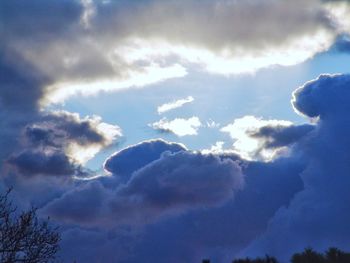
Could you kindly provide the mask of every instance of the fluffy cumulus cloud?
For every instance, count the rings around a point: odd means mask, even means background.
[[[103,178],[83,184],[50,203],[42,210],[45,214],[49,214],[56,220],[81,227],[65,232],[63,246],[81,236],[92,235],[102,242],[94,248],[100,250],[106,246],[111,247],[121,242],[129,248],[127,253],[119,250],[118,255],[127,262],[136,262],[142,260],[157,262],[177,262],[182,259],[191,262],[198,261],[205,256],[217,257],[221,261],[227,260],[265,230],[269,220],[282,205],[288,204],[295,192],[302,188],[301,181],[298,175],[304,168],[304,163],[297,158],[289,159],[281,159],[273,163],[247,162],[232,154],[224,155],[203,154],[189,151],[180,146],[177,150],[176,145],[159,141],[148,141],[126,149],[112,156],[110,160],[120,161],[130,153],[135,152],[135,157],[149,150],[156,160],[150,158],[148,163],[140,164],[136,158],[126,166],[133,167],[132,176],[124,183],[112,184],[118,170],[107,179]],[[80,248],[79,244],[75,252],[68,250],[67,255],[80,258],[87,256],[77,254]],[[85,240],[81,245],[88,248],[95,240]],[[90,258],[96,258],[97,254],[88,252]],[[133,226],[134,232],[127,231],[127,226]],[[106,251],[107,256],[113,258],[112,251]],[[123,169],[123,163],[119,161],[119,171]],[[112,236],[105,234],[106,230],[113,232]],[[163,253],[153,253],[154,249],[163,251]],[[74,237],[70,235],[72,231],[76,233]],[[129,237],[121,239],[126,233]],[[135,228],[136,224],[143,229]],[[226,236],[221,233],[231,233]],[[172,154],[170,150],[177,151]],[[96,232],[96,227],[101,230]]]
[[[296,151],[308,160],[308,165],[301,175],[304,185],[304,190],[299,192],[287,207],[281,208],[272,219],[266,232],[247,249],[248,253],[261,253],[262,251],[275,254],[285,259],[294,251],[307,246],[323,249],[329,246],[337,246],[344,249],[348,249],[349,237],[349,230],[346,223],[350,217],[348,206],[349,200],[348,190],[350,185],[349,171],[350,171],[348,150],[350,143],[348,136],[350,126],[348,114],[349,108],[349,98],[350,80],[348,75],[321,75],[318,79],[308,82],[294,93],[293,104],[298,112],[310,118],[318,118],[317,127],[310,135],[308,139],[298,143]]]
[[[123,181],[128,181],[130,178],[133,172],[160,158],[164,153],[174,153],[187,150],[184,145],[176,143],[170,143],[160,139],[155,140],[145,141],[144,142],[128,147],[114,154],[107,159],[104,164],[104,169],[108,172],[119,178]]]
[[[172,133],[180,137],[188,135],[197,135],[198,130],[202,125],[198,117],[193,116],[193,117],[186,119],[180,118],[176,118],[172,120],[168,120],[167,118],[163,118],[157,122],[155,122],[149,125],[149,126],[158,131],[163,132]]]
[[[119,127],[104,123],[97,117],[81,119],[78,114],[74,114],[66,112],[55,112],[41,116],[39,121],[29,124],[25,127],[22,136],[22,150],[18,153],[11,155],[8,160],[8,163],[22,174],[27,175],[82,175],[81,165],[93,157],[97,152],[113,143],[121,134]]]
[[[144,86],[171,78],[185,76],[191,66],[215,73],[224,74],[248,73],[274,65],[295,65],[330,47],[338,35],[349,32],[348,20],[346,16],[349,5],[345,3],[337,3],[314,0],[306,2],[299,0],[292,4],[274,0],[260,1],[200,1],[194,0],[188,1],[158,0],[133,2],[127,1],[52,1],[48,2],[37,0],[30,4],[18,0],[12,1],[6,0],[1,2],[3,29],[0,36],[4,41],[1,53],[18,55],[21,61],[26,61],[33,65],[47,80],[39,91],[45,94],[40,100],[42,104],[62,101],[70,96],[78,94],[87,95],[103,90],[108,91]]]
[[[185,151],[173,153],[166,151],[160,158],[134,171],[129,180],[124,184],[115,187],[105,186],[108,181],[92,182],[68,193],[48,205],[44,210],[58,220],[74,223],[81,223],[92,226],[107,227],[119,225],[140,225],[152,222],[164,217],[185,213],[189,210],[220,206],[233,197],[234,193],[242,189],[244,181],[240,166],[233,160],[212,155],[206,155]],[[154,147],[160,147],[156,141]],[[140,165],[136,163],[135,170]],[[66,209],[68,204],[70,208]]]

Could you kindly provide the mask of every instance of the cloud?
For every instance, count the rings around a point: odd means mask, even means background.
[[[104,165],[104,169],[108,172],[119,178],[125,182],[129,180],[133,172],[134,172],[152,162],[159,159],[164,153],[174,153],[187,150],[185,146],[181,144],[167,142],[161,139],[154,140],[144,141],[138,144],[130,146],[120,151],[113,154],[105,161]]]
[[[292,103],[295,110],[302,115],[312,118],[318,117],[322,119],[327,118],[328,114],[333,116],[336,114],[345,112],[348,108],[347,103],[347,99],[350,93],[348,86],[350,81],[350,75],[331,75],[325,74],[319,76],[316,80],[312,80],[308,82],[294,92]]]
[[[47,91],[48,95],[43,99],[42,104],[45,105],[52,103],[59,103],[74,95],[79,94],[83,96],[88,96],[103,91],[114,91],[123,90],[129,88],[138,88],[173,78],[183,77],[187,75],[186,69],[182,66],[178,64],[162,67],[156,64],[151,65],[140,68],[131,69],[124,73],[128,75],[120,78],[109,78],[94,80],[87,82],[79,82],[75,81],[69,82],[70,81],[56,83],[47,87]]]
[[[349,75],[322,75],[315,80],[306,83],[293,94],[293,107],[308,118],[318,118],[313,125],[308,124],[296,125],[278,121],[266,121],[250,117],[257,126],[245,121],[245,136],[250,136],[262,141],[262,147],[271,148],[288,147],[290,153],[286,156],[280,155],[268,162],[243,160],[239,155],[230,153],[204,154],[183,150],[173,153],[159,153],[163,151],[154,151],[156,160],[150,159],[149,163],[135,165],[134,171],[128,171],[131,175],[124,184],[108,186],[108,181],[99,180],[83,184],[47,205],[44,210],[58,220],[81,227],[78,233],[93,233],[83,227],[116,227],[115,238],[103,238],[103,244],[112,246],[118,244],[125,225],[143,225],[142,230],[127,237],[129,249],[128,253],[118,252],[125,262],[137,262],[143,260],[154,262],[177,262],[181,260],[196,262],[202,258],[208,257],[218,262],[227,262],[237,255],[260,256],[265,253],[277,256],[282,260],[287,261],[292,253],[308,246],[321,250],[330,246],[336,246],[343,249],[347,248],[350,234],[347,226],[350,219],[348,190],[350,186],[349,173],[349,132],[350,127],[348,114],[349,82]],[[146,152],[150,145],[146,143],[134,146],[133,151],[140,147],[140,152]],[[164,145],[170,148],[167,144],[154,142],[154,145]],[[163,252],[155,254],[154,248]]]
[[[280,209],[271,220],[265,233],[246,249],[246,253],[254,254],[267,253],[276,255],[285,261],[293,252],[308,246],[321,250],[331,246],[347,249],[349,230],[346,223],[350,218],[348,206],[349,200],[348,190],[350,185],[349,174],[350,169],[349,162],[349,141],[348,136],[350,127],[348,114],[349,110],[348,101],[350,97],[349,88],[349,75],[322,75],[315,80],[306,83],[293,94],[293,105],[298,112],[310,118],[318,117],[317,125],[312,134],[295,145],[295,155],[299,155],[307,161],[307,166],[301,175],[304,186],[303,190],[297,193],[289,205]]]
[[[341,33],[349,33],[350,31],[350,20],[347,14],[350,12],[350,3],[347,1],[329,1],[326,5],[327,10],[333,22],[336,26],[337,30]]]
[[[108,189],[98,182],[92,182],[85,185],[64,195],[51,203],[45,208],[45,212],[58,220],[70,223],[80,223],[92,226],[105,227],[123,225],[142,225],[156,221],[163,217],[183,214],[194,209],[201,209],[220,206],[233,197],[234,193],[242,188],[244,180],[240,167],[236,162],[228,158],[222,159],[213,155],[206,155],[184,151],[174,153],[166,153],[156,160],[135,171],[127,183],[114,189]],[[88,200],[93,197],[94,202]],[[66,209],[69,202],[70,209]]]
[[[41,105],[56,103],[75,95],[90,95],[103,91],[115,91],[132,87],[141,87],[168,79],[185,76],[190,68],[194,67],[210,72],[227,75],[232,74],[251,73],[260,69],[276,65],[288,66],[298,64],[330,48],[338,35],[349,32],[346,16],[349,7],[347,3],[327,3],[316,0],[306,2],[299,0],[293,4],[277,1],[206,1],[199,3],[195,0],[177,2],[172,0],[162,1],[155,0],[138,2],[118,1],[58,1],[48,2],[36,0],[30,5],[17,0],[12,1],[6,0],[1,2],[6,14],[1,19],[7,30],[1,30],[0,36],[4,41],[2,52],[15,54],[38,70],[40,76],[46,76],[48,81],[39,87]]]
[[[159,121],[148,125],[156,130],[163,132],[167,132],[172,133],[180,137],[188,135],[197,135],[197,131],[202,125],[198,117],[192,117],[188,119],[178,118],[177,118],[173,120],[167,120],[167,118],[163,118]]]
[[[64,153],[57,151],[46,152],[40,151],[26,150],[17,155],[9,157],[8,163],[14,166],[19,170],[17,171],[25,176],[30,176],[43,174],[43,175],[66,176],[71,176],[80,174],[79,168],[74,165]]]
[[[158,107],[157,110],[158,114],[162,114],[163,113],[174,109],[179,108],[186,104],[190,103],[194,101],[194,99],[192,96],[188,96],[188,97],[167,103],[164,104]]]
[[[8,163],[20,173],[26,175],[64,175],[68,176],[85,174],[82,171],[81,165],[90,159],[102,149],[112,144],[116,139],[122,135],[119,127],[102,122],[100,118],[96,116],[91,118],[87,117],[83,119],[77,114],[62,111],[60,112],[52,112],[42,116],[35,122],[27,125],[24,129],[22,136],[22,150],[18,153],[14,154],[9,158]]]
[[[257,133],[263,127],[270,126],[274,126],[287,127],[292,125],[292,123],[288,121],[280,120],[265,120],[251,116],[245,116],[236,120],[235,119],[233,123],[221,128],[220,131],[224,132],[229,133],[230,137],[235,141],[233,144],[233,150],[245,158],[248,159],[258,158],[269,159],[273,157],[274,153],[273,151],[269,151],[269,149],[264,148],[265,143],[262,139],[263,136],[251,136]]]
[[[220,127],[221,124],[214,121],[215,120],[210,119],[206,122],[206,126],[209,128],[214,128],[212,129]]]
[[[297,159],[280,159],[270,163],[246,162],[233,155],[222,155],[202,154],[184,150],[174,153],[164,153],[157,159],[141,167],[120,162],[120,166],[135,167],[133,173],[126,183],[118,187],[100,179],[83,184],[50,203],[41,211],[57,220],[78,226],[74,228],[75,237],[63,237],[63,248],[81,236],[91,235],[100,240],[93,251],[87,252],[91,258],[96,258],[96,251],[117,245],[121,242],[128,247],[128,251],[118,251],[118,256],[128,262],[144,260],[155,262],[177,262],[182,259],[191,262],[197,261],[206,256],[219,257],[219,262],[227,261],[227,254],[233,255],[246,246],[247,243],[265,230],[269,220],[280,207],[288,203],[295,193],[302,188],[301,181],[298,175],[305,167],[304,163]],[[165,144],[158,141],[148,141],[134,146],[123,154],[135,152],[135,162],[137,162],[138,151],[146,153],[147,149],[157,148]],[[69,258],[82,259],[85,255],[78,253],[83,247],[91,246],[95,239],[83,241],[84,245],[77,245],[75,252],[68,250]],[[123,230],[125,225],[131,225],[134,233]],[[152,249],[161,248],[161,252],[156,257]],[[106,228],[114,234],[103,234]],[[105,250],[107,256],[116,250]],[[127,239],[119,239],[129,232]],[[139,231],[137,226],[143,226]]]
[[[210,149],[207,149],[201,150],[202,153],[207,154],[211,153],[218,154],[222,153],[226,150],[223,149],[223,147],[225,143],[224,141],[217,141],[214,146],[213,144]]]
[[[278,125],[268,125],[260,127],[259,129],[254,131],[249,134],[250,137],[259,139],[263,140],[263,144],[262,148],[277,148],[281,147],[288,146],[299,141],[303,137],[309,133],[314,130],[315,126],[308,124],[304,124],[302,125],[292,125],[288,126]]]
[[[2,43],[0,51],[0,121],[0,155],[15,171],[2,170],[2,182],[6,185],[16,185],[17,193],[25,205],[37,201],[61,223],[75,224],[78,232],[76,240],[84,239],[84,245],[94,243],[86,237],[100,237],[88,252],[97,262],[96,253],[124,245],[121,233],[135,230],[130,225],[143,225],[142,232],[128,236],[128,249],[114,251],[124,262],[178,262],[182,260],[197,263],[204,254],[226,263],[243,248],[248,255],[268,253],[287,258],[290,253],[309,245],[322,249],[329,244],[343,248],[347,247],[349,232],[349,150],[349,75],[324,75],[304,85],[294,93],[293,106],[300,114],[317,120],[314,127],[250,119],[252,123],[230,126],[237,133],[225,128],[237,142],[244,140],[256,140],[262,149],[289,146],[289,156],[278,156],[268,162],[247,161],[232,153],[203,154],[194,152],[172,150],[167,154],[160,150],[150,151],[152,156],[147,163],[135,163],[134,170],[121,169],[128,175],[123,184],[115,184],[113,179],[119,175],[114,166],[109,180],[102,178],[76,183],[58,181],[57,177],[69,178],[80,173],[81,164],[103,148],[111,144],[121,134],[117,126],[107,124],[94,117],[84,119],[68,113],[47,113],[39,109],[46,103],[59,102],[77,94],[91,95],[101,91],[113,91],[134,87],[140,87],[175,77],[184,77],[191,67],[219,74],[241,74],[276,65],[294,65],[328,49],[338,36],[348,33],[348,3],[326,3],[314,0],[289,3],[278,1],[136,1],[35,1],[3,0],[0,36]],[[195,117],[189,119],[161,120],[159,128],[183,134],[196,134],[201,122]],[[97,229],[109,226],[118,229],[107,234]],[[78,253],[83,250],[79,242],[74,242]],[[28,175],[28,180],[20,180],[18,174]],[[253,148],[247,153],[256,152],[256,141]],[[74,232],[66,235],[72,239]],[[176,146],[164,146],[169,150]],[[98,226],[93,230],[84,228]]]

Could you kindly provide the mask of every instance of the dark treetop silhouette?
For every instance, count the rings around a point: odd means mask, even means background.
[[[315,251],[311,248],[306,248],[303,252],[299,253],[295,253],[292,257],[290,262],[293,263],[350,263],[350,253],[344,252],[337,248],[332,248],[332,247],[322,254]],[[232,263],[278,263],[278,260],[275,258],[267,255],[263,258],[249,259],[251,258],[237,259],[233,260]],[[210,263],[210,260],[206,259],[201,262],[204,263]]]
[[[28,211],[16,213],[16,209],[8,198],[11,189],[4,194],[0,194],[0,263],[12,263],[16,262],[33,263],[40,263],[53,262],[59,247],[60,236],[56,228],[52,228],[49,224],[49,219],[41,221],[37,217],[35,208],[33,208]]]

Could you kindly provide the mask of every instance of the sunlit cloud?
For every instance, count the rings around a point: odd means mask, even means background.
[[[125,60],[130,63],[134,63],[137,61],[153,61],[164,60],[164,58],[177,58],[185,65],[194,64],[211,73],[227,75],[253,73],[260,69],[276,65],[285,66],[290,66],[303,62],[318,53],[327,50],[332,44],[334,40],[334,35],[327,31],[321,29],[314,33],[309,35],[300,36],[284,44],[277,46],[265,47],[259,50],[251,50],[238,47],[223,48],[222,50],[216,51],[196,46],[174,44],[158,39],[132,39],[126,42],[124,46],[116,49],[115,52],[120,55],[124,55]]]
[[[330,2],[325,5],[326,9],[328,12],[330,17],[335,24],[337,29],[340,33],[350,33],[350,15],[349,17],[350,11],[350,4],[349,2],[339,1],[333,1],[335,2]]]
[[[145,67],[137,71],[130,71],[127,78],[119,79],[121,78],[101,79],[96,79],[95,81],[71,82],[65,82],[54,84],[48,87],[47,88],[47,96],[43,98],[42,103],[44,105],[51,103],[57,103],[62,102],[69,97],[76,95],[88,96],[103,91],[116,91],[131,88],[138,88],[169,79],[181,77],[185,76],[187,73],[186,69],[182,66],[178,64],[170,65],[172,66],[163,67],[157,64],[153,64],[153,65]]]
[[[173,133],[178,136],[183,137],[181,136],[192,135],[197,135],[198,130],[202,125],[198,117],[192,117],[188,119],[178,118],[177,118],[173,120],[168,120],[167,118],[163,118],[157,122],[150,124],[149,126],[156,130],[163,132],[166,132]]]
[[[348,16],[350,4],[341,2],[298,1],[292,4],[278,1],[208,1],[199,5],[196,0],[176,3],[172,1],[153,1],[134,4],[105,1],[79,0],[73,2],[71,8],[75,10],[69,17],[55,20],[58,24],[65,22],[65,26],[60,25],[59,30],[48,35],[51,15],[41,17],[44,32],[31,31],[26,34],[19,34],[7,40],[6,46],[29,62],[51,81],[45,85],[44,96],[41,100],[42,104],[61,102],[73,95],[92,95],[102,91],[110,92],[133,87],[143,87],[168,79],[184,77],[190,70],[195,70],[224,75],[243,74],[252,74],[262,69],[274,66],[292,66],[311,58],[316,54],[328,50],[340,33],[349,32],[350,24]],[[15,16],[9,29],[17,30]],[[42,15],[33,10],[33,17]],[[35,28],[28,25],[28,30]]]
[[[239,154],[246,159],[251,160],[255,158],[258,153],[262,159],[268,160],[272,158],[275,153],[275,149],[263,149],[264,141],[259,138],[250,135],[255,132],[261,127],[270,125],[275,126],[291,126],[293,122],[282,120],[265,120],[252,116],[245,116],[241,118],[235,119],[233,123],[221,128],[221,131],[224,132],[229,133],[230,137],[234,140],[233,146],[233,150]]]
[[[119,126],[106,123],[102,121],[101,117],[97,116],[87,117],[86,116],[85,120],[89,120],[95,128],[98,133],[102,135],[104,139],[103,143],[98,143],[86,145],[82,145],[78,143],[73,142],[68,145],[66,151],[67,155],[75,162],[81,164],[85,164],[104,148],[112,144],[118,138],[122,137],[122,132]]]
[[[226,142],[220,141],[218,141],[208,149],[205,149],[201,150],[201,153],[206,154],[218,154],[223,153],[226,151],[223,148],[223,147],[225,143]]]
[[[167,103],[164,104],[158,107],[157,110],[158,114],[161,114],[174,109],[179,108],[186,104],[190,103],[194,101],[194,98],[191,96],[186,97],[188,98],[181,99]]]

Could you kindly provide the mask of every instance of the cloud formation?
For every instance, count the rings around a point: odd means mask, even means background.
[[[250,73],[260,69],[276,65],[288,66],[297,64],[331,47],[338,35],[349,33],[348,20],[346,16],[349,3],[329,2],[314,0],[306,2],[299,0],[291,4],[278,1],[201,1],[193,0],[180,2],[171,0],[163,1],[156,0],[135,2],[123,1],[58,1],[48,2],[36,0],[30,5],[17,0],[5,0],[0,4],[4,13],[2,20],[5,30],[1,30],[0,37],[5,41],[2,50],[5,55],[14,54],[35,67],[47,80],[38,91],[41,93],[40,100],[42,104],[59,102],[77,94],[90,95],[102,91],[111,91],[134,87],[140,87],[175,77],[184,77],[187,73],[187,69],[194,67],[218,74],[231,74]]]
[[[281,206],[288,203],[296,191],[301,189],[301,181],[298,175],[304,168],[304,164],[298,159],[281,159],[271,163],[247,162],[234,155],[218,155],[197,153],[182,149],[174,153],[166,151],[156,160],[151,160],[147,163],[140,164],[137,157],[150,150],[150,154],[162,152],[165,145],[169,149],[174,149],[176,145],[160,141],[147,141],[126,149],[111,157],[119,161],[119,170],[134,168],[131,176],[124,184],[112,185],[113,176],[107,180],[100,178],[77,187],[47,205],[43,211],[61,222],[81,227],[75,230],[76,238],[72,237],[63,241],[64,246],[81,235],[93,235],[103,240],[103,245],[96,245],[96,249],[101,250],[106,244],[110,247],[118,244],[124,232],[124,226],[143,226],[142,232],[130,233],[127,242],[131,251],[126,254],[121,251],[117,254],[128,262],[144,260],[158,262],[197,261],[206,255],[219,257],[221,262],[227,259],[229,249],[233,255],[246,246],[247,243],[265,230],[268,221]],[[149,240],[152,240],[165,251],[155,257]],[[103,237],[105,228],[115,231],[113,238]],[[128,156],[134,163],[124,163],[120,161]],[[84,256],[70,251],[68,255],[80,258]],[[82,246],[87,247],[94,241],[85,240]],[[96,258],[96,254],[88,252],[91,258]],[[101,229],[97,232],[90,227]],[[135,159],[130,155],[135,152]],[[223,236],[222,233],[232,233]],[[106,251],[107,255],[112,251]]]
[[[119,178],[125,182],[129,181],[132,173],[152,162],[159,159],[163,154],[168,153],[174,153],[187,150],[185,146],[181,144],[167,142],[158,138],[157,140],[144,141],[138,144],[130,146],[117,152],[112,155],[105,161],[104,165],[104,169],[115,177]]]
[[[225,126],[219,130],[223,132],[229,133],[230,137],[234,140],[233,146],[233,150],[243,157],[247,159],[261,158],[264,159],[271,159],[274,155],[274,151],[268,148],[272,147],[265,147],[267,143],[266,140],[268,140],[268,136],[259,136],[260,129],[264,129],[266,130],[268,126],[274,127],[277,126],[283,129],[292,125],[292,123],[288,121],[280,120],[265,120],[251,116],[244,116],[244,117],[236,119],[233,123]]]
[[[190,135],[197,135],[198,130],[202,125],[198,117],[193,116],[193,117],[186,119],[180,118],[176,118],[173,120],[168,120],[167,118],[163,118],[157,122],[155,122],[149,125],[152,128],[161,132],[165,132],[172,133],[180,137]]]
[[[234,161],[228,158],[222,159],[218,156],[182,151],[173,154],[167,151],[160,158],[134,171],[127,183],[115,188],[106,188],[99,182],[92,182],[68,193],[48,205],[45,209],[46,213],[61,221],[71,223],[81,223],[91,226],[108,227],[122,225],[141,225],[156,221],[165,216],[182,214],[194,209],[219,206],[231,199],[236,191],[242,189],[244,181],[240,166]],[[163,147],[155,142],[155,147]],[[66,209],[68,203],[70,208]],[[93,195],[93,202],[90,201]]]
[[[84,163],[105,147],[110,145],[122,134],[118,126],[105,123],[97,117],[82,118],[69,112],[47,112],[42,108],[49,103],[56,103],[78,94],[85,95],[143,86],[188,74],[190,68],[228,75],[254,72],[260,69],[276,65],[294,65],[328,49],[338,37],[349,33],[349,3],[340,1],[264,1],[171,1],[71,1],[65,0],[41,1],[2,0],[0,4],[1,13],[0,80],[0,156],[12,170],[2,169],[4,186],[16,183],[17,191],[26,204],[36,201],[64,227],[64,245],[73,244],[78,248],[63,255],[67,258],[89,256],[78,254],[83,250],[96,262],[102,261],[96,253],[114,253],[110,258],[125,262],[162,262],[175,263],[180,261],[197,262],[206,255],[225,263],[240,252],[250,255],[270,253],[285,259],[292,252],[310,245],[321,250],[330,245],[346,248],[349,243],[349,151],[349,75],[323,75],[299,88],[293,95],[293,106],[300,114],[313,119],[314,125],[294,125],[288,122],[262,120],[251,116],[242,118],[222,129],[235,140],[233,148],[242,155],[222,152],[218,143],[215,154],[193,153],[180,144],[157,141],[145,142],[125,149],[108,158],[104,166],[111,176],[66,185],[56,179],[85,175]],[[182,136],[195,135],[202,124],[196,116],[188,119],[161,120],[152,124],[153,128]],[[276,155],[274,159],[245,160],[272,150],[288,147],[289,155]],[[22,182],[18,175],[28,176]],[[152,253],[156,247],[163,253]]]
[[[349,94],[350,80],[349,75],[321,75],[320,77],[305,84],[294,93],[293,100],[293,105],[298,112],[310,118],[318,118],[317,125],[310,135],[296,144],[295,153],[301,155],[307,162],[307,166],[301,175],[305,189],[296,194],[289,206],[280,209],[272,219],[266,232],[246,249],[247,253],[257,254],[262,252],[275,254],[285,261],[292,252],[310,246],[319,249],[323,249],[330,246],[335,246],[346,249],[348,242],[349,231],[346,223],[350,217],[348,206],[350,180],[348,175],[350,170],[349,161],[349,140],[348,135],[350,126],[348,118],[350,93]],[[281,244],[283,239],[283,247]]]
[[[134,262],[141,259],[156,262],[177,262],[181,260],[193,262],[207,256],[220,262],[226,262],[239,254],[253,256],[268,253],[276,256],[283,260],[288,260],[291,254],[309,245],[319,250],[333,245],[345,249],[349,243],[347,223],[350,218],[348,206],[350,181],[348,175],[349,167],[349,143],[348,90],[350,83],[348,75],[322,75],[318,79],[308,82],[297,90],[293,96],[293,105],[298,112],[310,118],[317,118],[317,122],[312,125],[281,125],[277,123],[265,121],[262,125],[250,130],[249,135],[263,140],[263,148],[288,147],[290,152],[287,156],[281,155],[268,162],[243,160],[240,156],[230,153],[221,153],[205,155],[184,150],[174,153],[163,154],[157,159],[140,168],[136,165],[136,169],[126,183],[119,187],[107,187],[106,182],[100,181],[91,182],[69,192],[45,207],[58,218],[63,221],[83,226],[98,226],[134,224],[143,225],[142,232],[131,234],[128,240],[133,252],[128,256],[120,252],[127,262]],[[163,252],[155,257],[151,250],[155,243]],[[107,241],[110,245],[119,243],[117,238]],[[67,203],[74,204],[70,210],[65,207]],[[116,231],[116,237],[121,236],[119,227]],[[81,213],[85,217],[80,217],[79,209],[84,209]],[[97,198],[90,200],[93,192]],[[192,191],[199,188],[205,191]]]
[[[90,159],[102,149],[112,144],[118,138],[122,135],[120,127],[101,122],[101,119],[95,116],[91,118],[87,117],[83,119],[77,114],[62,111],[60,112],[54,112],[41,116],[39,120],[26,126],[22,134],[22,150],[9,158],[8,163],[20,173],[26,175],[62,175],[70,176],[83,174],[80,166]]]
[[[157,110],[158,114],[162,114],[163,113],[174,109],[179,108],[186,104],[190,103],[194,101],[194,99],[192,96],[188,96],[188,97],[167,103],[164,104],[158,107]]]

